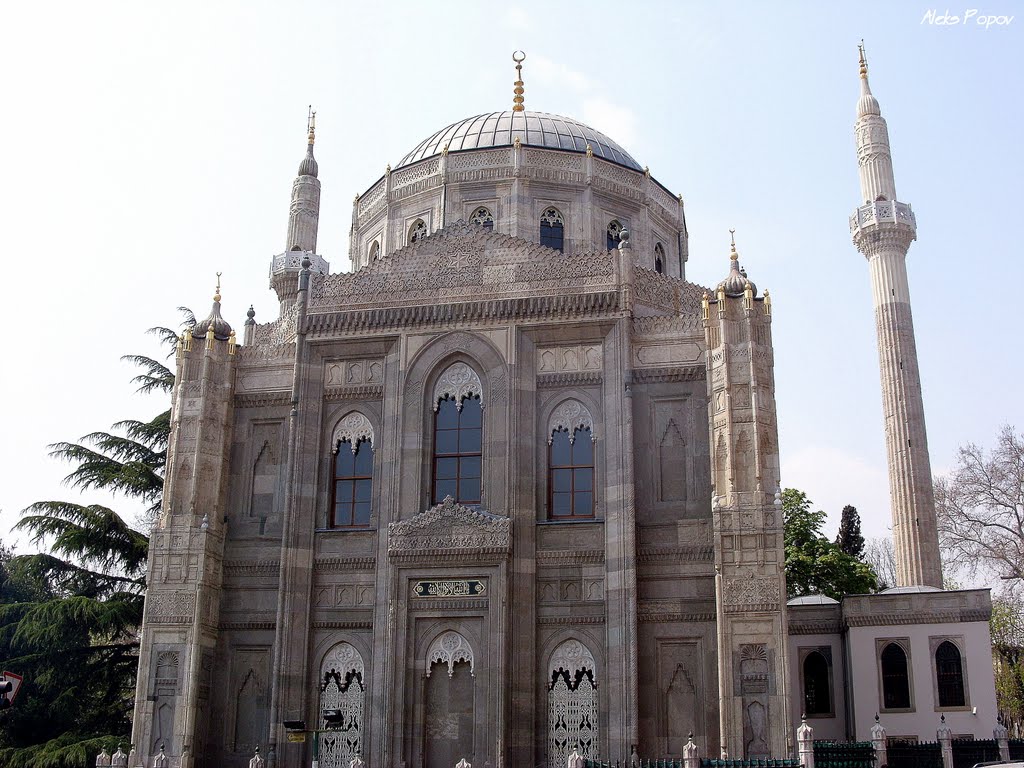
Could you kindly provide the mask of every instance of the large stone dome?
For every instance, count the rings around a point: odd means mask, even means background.
[[[584,153],[589,143],[595,156],[637,171],[643,171],[642,167],[618,144],[603,134],[574,119],[543,112],[529,111],[503,111],[472,116],[447,126],[421,142],[399,162],[399,168],[441,153],[447,144],[449,152],[482,148],[511,146],[517,137],[524,145]]]

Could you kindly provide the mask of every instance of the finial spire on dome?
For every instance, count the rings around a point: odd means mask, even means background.
[[[868,115],[880,115],[880,110],[877,99],[872,95],[868,79],[868,68],[864,44],[862,39],[858,46],[859,56],[860,91],[861,93],[857,108],[857,114],[858,118]]]
[[[221,293],[220,280],[222,273],[218,271],[216,274],[216,283],[215,294],[213,300],[217,302],[221,301]]]
[[[731,246],[730,257],[730,271],[728,276],[719,283],[717,290],[727,296],[734,298],[744,296],[749,288],[751,300],[757,291],[756,285],[747,277],[745,270],[741,269],[739,264],[735,241],[735,229],[730,229]]]
[[[311,147],[315,141],[315,124],[316,112],[312,108],[310,104],[309,106],[307,120],[308,143]]]
[[[524,84],[521,73],[522,67],[522,62],[526,59],[526,54],[522,51],[518,50],[513,52],[512,57],[513,61],[516,62],[517,78],[514,84],[513,112],[523,112],[525,109],[523,105],[524,101]]]
[[[863,38],[858,46],[859,52],[860,75],[862,79],[867,79],[867,63]]]
[[[730,261],[738,261],[738,255],[736,250],[735,235],[735,228],[729,229],[731,241],[731,248]]]

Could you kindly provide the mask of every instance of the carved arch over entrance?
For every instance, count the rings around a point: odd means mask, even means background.
[[[362,657],[353,645],[343,641],[332,647],[323,660],[320,672],[320,728],[325,727],[324,712],[328,710],[338,710],[341,714],[341,726],[336,730],[323,734],[320,743],[320,768],[347,768],[355,757],[362,759],[365,721],[364,714],[365,694],[364,665]]]
[[[553,652],[548,667],[548,764],[550,768],[561,768],[566,765],[569,754],[575,749],[583,758],[594,759],[598,758],[598,713],[597,666],[593,655],[586,645],[575,639],[569,639],[558,645]]]

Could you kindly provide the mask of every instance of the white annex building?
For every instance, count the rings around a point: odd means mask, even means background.
[[[348,272],[333,271],[317,249],[320,183],[312,126],[294,185],[284,248],[270,266],[270,283],[280,300],[279,317],[259,325],[250,309],[240,343],[215,298],[212,312],[180,339],[163,510],[153,529],[130,765],[152,767],[162,749],[171,766],[245,766],[258,746],[271,767],[309,765],[312,745],[285,741],[285,720],[320,727],[324,710],[340,710],[341,728],[320,738],[320,766],[338,768],[358,757],[374,768],[450,768],[462,757],[477,766],[563,765],[570,751],[604,759],[679,757],[690,733],[706,756],[788,757],[803,713],[821,738],[865,739],[877,713],[891,734],[932,736],[942,713],[955,734],[990,735],[996,721],[985,590],[943,592],[905,260],[915,229],[913,212],[895,194],[887,130],[862,65],[856,127],[862,198],[851,222],[855,245],[867,259],[874,289],[900,587],[881,595],[786,600],[770,300],[723,247],[723,282],[708,288],[687,282],[688,235],[682,200],[609,137],[575,120],[525,108],[522,76],[516,79],[512,109],[463,119],[425,139],[353,203]]]

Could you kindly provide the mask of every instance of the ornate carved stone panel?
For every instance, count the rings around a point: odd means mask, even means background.
[[[451,630],[441,634],[431,644],[427,651],[426,666],[426,676],[430,677],[433,663],[439,663],[447,667],[448,677],[452,677],[456,663],[464,661],[469,664],[471,674],[475,674],[475,663],[473,650],[468,640],[458,632]]]
[[[601,371],[603,364],[603,351],[600,343],[569,346],[542,347],[537,349],[537,370],[539,374],[571,372],[593,371],[597,372]]]
[[[553,653],[548,668],[547,680],[548,690],[548,768],[563,768],[574,749],[584,758],[595,760],[598,756],[598,699],[596,687],[597,679],[596,663],[590,650],[578,640],[570,639],[560,644]]]
[[[340,443],[344,441],[349,441],[351,445],[351,451],[355,454],[360,440],[368,440],[373,447],[374,443],[374,433],[373,426],[365,415],[356,410],[347,414],[338,422],[332,434],[331,443],[332,453],[337,453]]]
[[[477,555],[485,554],[509,556],[511,549],[511,519],[457,504],[451,497],[447,497],[442,503],[409,519],[389,524],[388,535],[388,549],[390,557],[435,556],[458,559],[469,553]]]
[[[320,767],[325,768],[348,768],[351,762],[362,757],[363,746],[365,690],[365,673],[363,660],[357,649],[348,642],[340,642],[329,651],[321,665],[319,682],[320,690],[320,727],[326,726],[323,713],[328,710],[336,710],[341,713],[340,728],[323,734],[320,741]]]
[[[560,428],[568,432],[570,445],[574,442],[576,429],[589,429],[591,433],[591,440],[596,441],[597,437],[594,427],[594,420],[588,408],[577,399],[566,399],[554,409],[549,417],[547,431],[549,446],[552,441],[554,432]]]
[[[440,400],[448,396],[456,402],[456,407],[461,411],[463,398],[474,396],[479,396],[483,408],[483,388],[478,375],[467,363],[457,362],[445,370],[435,385],[433,399],[433,409],[437,412]]]

